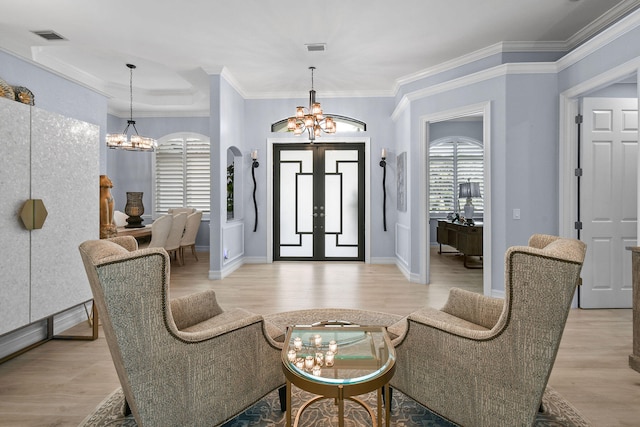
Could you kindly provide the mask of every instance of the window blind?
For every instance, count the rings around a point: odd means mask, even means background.
[[[193,207],[206,213],[210,213],[210,141],[194,138],[174,138],[159,143],[155,153],[155,191],[154,195],[155,213],[159,215],[166,214],[169,208],[184,207]]]
[[[459,184],[465,182],[469,179],[473,182],[480,182],[480,193],[484,195],[484,173],[483,148],[481,144],[454,138],[448,140],[432,144],[429,149],[429,211],[433,214],[446,214],[460,211],[467,200],[458,200],[458,192]],[[483,213],[483,200],[482,197],[472,199],[476,213]]]

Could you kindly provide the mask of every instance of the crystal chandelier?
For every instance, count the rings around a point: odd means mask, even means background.
[[[324,132],[330,134],[335,133],[336,129],[334,120],[330,117],[324,117],[320,103],[316,101],[316,93],[313,87],[313,75],[315,67],[311,66],[311,89],[309,93],[309,105],[308,109],[302,106],[298,106],[296,110],[296,115],[288,118],[288,123],[287,127],[289,131],[293,131],[295,135],[301,135],[305,130],[308,133],[310,142],[312,142]]]
[[[156,140],[152,138],[144,137],[139,135],[133,119],[133,99],[132,76],[133,70],[137,67],[132,64],[125,64],[130,70],[130,118],[127,122],[127,125],[122,133],[106,135],[106,143],[108,148],[115,149],[123,149],[131,151],[154,151],[157,145]],[[127,133],[131,125],[135,133],[129,139]]]

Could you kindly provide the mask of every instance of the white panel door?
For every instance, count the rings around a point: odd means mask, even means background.
[[[636,99],[585,98],[583,102],[583,137],[582,162],[583,176],[580,196],[582,229],[581,238],[587,245],[587,254],[583,268],[583,283],[580,289],[580,308],[630,308],[632,304],[631,253],[626,247],[637,245],[637,182],[638,160],[638,116]]]

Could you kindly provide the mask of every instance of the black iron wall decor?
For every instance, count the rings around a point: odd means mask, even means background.
[[[259,167],[259,163],[257,159],[258,155],[257,150],[253,150],[251,154],[252,162],[252,175],[254,188],[253,189],[253,199],[255,215],[254,229],[253,232],[257,232],[258,218],[258,213],[256,197],[256,192],[257,186],[255,176],[255,169]]]
[[[387,231],[386,218],[386,149],[382,149],[380,165],[383,169],[383,179],[382,183],[383,191],[383,227],[385,232]]]

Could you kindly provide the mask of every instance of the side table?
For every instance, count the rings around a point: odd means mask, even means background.
[[[321,399],[335,399],[338,407],[339,426],[344,427],[344,400],[348,399],[362,406],[369,412],[374,426],[382,426],[382,389],[385,395],[385,425],[389,427],[390,419],[390,389],[388,385],[395,371],[395,351],[391,343],[385,327],[335,324],[328,324],[321,326],[293,326],[288,328],[282,352],[282,365],[286,380],[286,407],[287,427],[292,425],[291,391],[293,385],[319,396],[308,401],[301,406],[295,418],[294,426],[297,426],[303,411],[311,404]],[[373,410],[362,400],[354,397],[377,390],[377,421]]]

